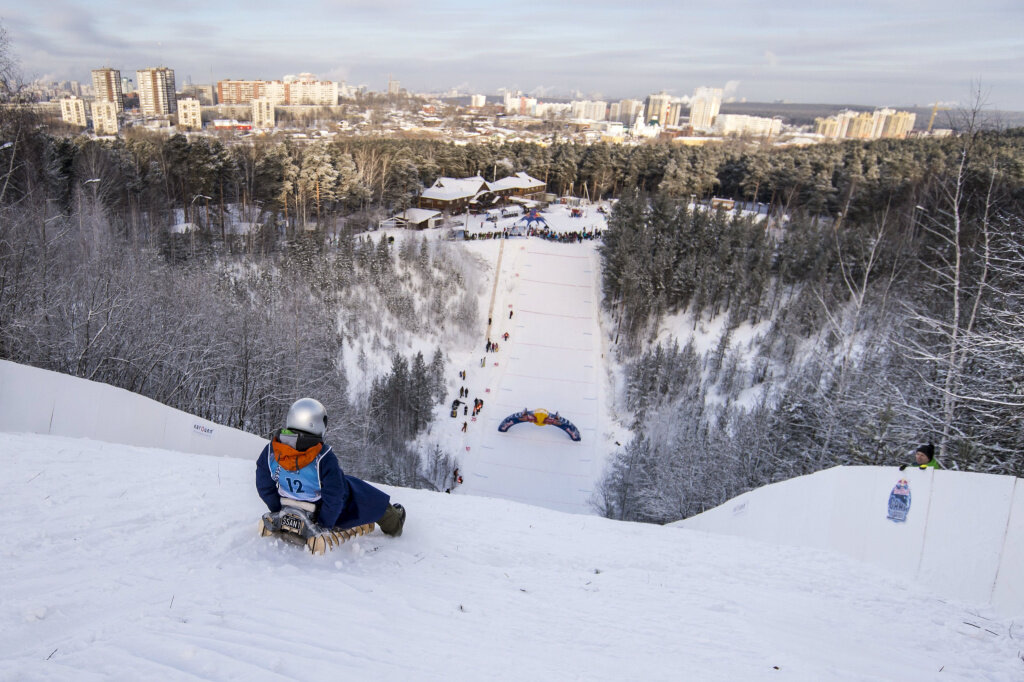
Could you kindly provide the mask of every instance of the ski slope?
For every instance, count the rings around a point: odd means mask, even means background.
[[[466,368],[468,381],[450,385],[455,398],[460,385],[468,383],[470,416],[441,414],[439,429],[447,435],[446,445],[457,455],[464,483],[453,492],[510,500],[561,511],[593,514],[591,500],[595,484],[601,477],[610,449],[598,426],[608,422],[600,314],[600,264],[597,241],[562,243],[531,237],[465,243],[465,247],[477,253],[490,268],[486,291],[480,293],[485,306],[482,317],[491,321],[481,332],[477,353],[454,359],[455,370]],[[507,415],[525,409],[556,412],[577,426],[583,438],[577,443],[556,427],[520,424],[501,434],[496,428]],[[590,207],[585,218],[570,218],[568,207],[553,205],[543,215],[553,232],[605,229],[604,216]],[[503,219],[494,227],[480,216],[467,217],[470,233],[510,227],[517,219]],[[484,408],[475,420],[471,416],[474,397],[484,400]],[[498,343],[499,352],[485,352],[487,339]]]
[[[0,504],[4,540],[0,548],[0,681],[364,679],[369,680],[930,680],[1012,680],[1024,677],[1021,624],[937,595],[869,566],[825,551],[784,547],[682,529],[625,523],[475,496],[387,489],[410,510],[404,536],[393,540],[376,531],[320,558],[256,534],[256,520],[264,509],[254,490],[254,462],[49,435],[0,433],[0,459],[7,483]]]
[[[537,239],[518,239],[505,241],[490,338],[500,344],[498,353],[480,353],[485,366],[479,376],[484,384],[484,407],[466,444],[469,449],[460,454],[465,482],[461,492],[503,498],[564,511],[590,513],[589,499],[604,462],[598,449],[597,428],[601,407],[600,342],[595,285],[596,252],[592,244],[560,244]],[[525,409],[543,408],[566,417],[580,429],[582,439],[575,443],[560,429],[523,423],[502,434],[496,430],[503,417]],[[506,330],[510,335],[508,343],[502,339]]]

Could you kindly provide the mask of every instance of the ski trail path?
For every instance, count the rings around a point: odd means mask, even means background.
[[[498,259],[491,309],[490,340],[499,343],[499,352],[482,355],[485,366],[476,368],[477,384],[483,388],[484,409],[473,423],[465,442],[465,450],[459,453],[465,482],[458,492],[489,497],[496,497],[567,512],[593,513],[590,499],[605,462],[598,444],[598,426],[603,405],[598,287],[599,261],[594,243],[565,244],[536,239],[515,239],[501,245],[508,251]],[[503,434],[496,430],[503,417],[523,409],[543,408],[567,418],[579,428],[583,440],[574,443],[561,429],[521,423]]]

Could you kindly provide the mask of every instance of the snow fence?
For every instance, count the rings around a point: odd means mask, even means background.
[[[127,445],[171,450],[199,454],[231,456],[255,460],[267,440],[255,435],[202,419],[125,390],[100,383],[6,361],[0,361],[0,431],[23,432],[90,439]]]
[[[718,507],[671,525],[697,530],[741,536],[767,542],[833,550],[879,566],[929,586],[940,594],[978,604],[990,604],[1000,615],[1024,616],[1024,480],[1008,476],[914,468],[899,471],[897,467],[838,467],[763,487],[739,496]],[[903,522],[888,518],[890,493],[900,480],[905,479],[910,491],[910,507]]]

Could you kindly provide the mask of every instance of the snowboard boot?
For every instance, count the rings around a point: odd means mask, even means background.
[[[381,528],[382,532],[390,536],[396,537],[401,536],[406,516],[406,512],[404,508],[401,504],[389,504],[389,505],[383,516],[377,521],[377,525]]]

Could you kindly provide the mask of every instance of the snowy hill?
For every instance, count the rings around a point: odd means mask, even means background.
[[[335,677],[386,680],[499,679],[1021,679],[1020,625],[986,619],[964,604],[950,603],[865,565],[822,551],[786,548],[684,530],[622,523],[471,496],[390,490],[411,511],[404,536],[394,540],[375,533],[319,558],[255,534],[255,520],[263,509],[253,489],[252,462],[50,436],[2,434],[0,456],[10,479],[0,509],[5,520],[0,603],[0,680],[201,679],[275,680]]]
[[[108,442],[121,435],[112,416],[141,415],[166,420],[164,433],[174,437],[176,422],[148,400],[79,380],[1,363],[0,373],[0,461],[8,477],[0,507],[4,522],[0,585],[0,680],[225,679],[268,680],[332,677],[384,680],[499,679],[698,679],[702,680],[1021,679],[1021,626],[972,604],[941,599],[930,585],[915,585],[865,564],[823,550],[786,547],[683,529],[624,523],[483,497],[388,489],[410,512],[404,536],[393,540],[376,532],[319,558],[256,534],[256,520],[264,509],[253,488],[255,451],[244,460],[247,435],[224,429],[188,437],[183,447],[204,451],[213,443],[240,443],[223,457]],[[51,410],[30,427],[66,435],[13,433],[49,393]],[[107,442],[81,437],[89,428],[108,438]],[[70,420],[77,408],[94,422]]]

